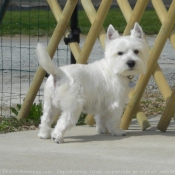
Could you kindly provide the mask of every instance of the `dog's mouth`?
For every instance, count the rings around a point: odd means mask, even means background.
[[[128,79],[131,80],[134,78],[134,75],[131,75],[127,76]]]
[[[127,78],[131,81],[134,77],[134,75],[127,75],[122,74],[120,75]]]

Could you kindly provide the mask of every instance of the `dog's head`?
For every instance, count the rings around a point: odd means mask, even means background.
[[[146,72],[149,53],[149,48],[147,43],[144,38],[144,34],[141,27],[140,27],[138,23],[135,23],[134,27],[131,31],[131,32],[130,36],[120,36],[117,31],[116,31],[112,25],[109,25],[107,32],[107,36],[105,53],[105,57],[113,70],[115,74],[118,74],[126,76],[134,75],[143,73],[144,75]]]

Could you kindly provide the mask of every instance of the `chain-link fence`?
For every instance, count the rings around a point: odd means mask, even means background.
[[[5,14],[2,19],[0,27],[0,111],[1,109],[0,116],[8,116],[12,115],[9,108],[16,106],[16,104],[21,104],[28,90],[38,66],[38,62],[35,55],[35,50],[37,42],[41,42],[46,45],[49,41],[50,37],[53,32],[56,22],[47,4],[46,0],[10,0],[8,5],[8,1],[4,0],[0,0],[1,18],[4,10]],[[58,65],[64,65],[69,63],[70,54],[67,47],[64,43],[59,46],[54,59]],[[36,101],[41,100],[43,96],[43,86],[40,90],[37,96]],[[64,3],[61,4],[64,6]]]
[[[17,104],[22,104],[24,98],[31,83],[37,68],[38,64],[35,54],[35,48],[38,41],[42,42],[46,46],[48,43],[56,25],[56,21],[48,5],[46,0],[0,0],[0,111],[1,109],[0,116],[9,116],[13,114],[10,111],[10,107],[14,107]],[[55,54],[54,59],[56,63],[60,66],[70,63],[70,59],[71,55],[68,49],[63,40],[62,40]],[[37,95],[36,101],[43,99],[43,85]],[[92,2],[97,9],[101,1],[101,0],[93,0]],[[172,0],[163,0],[164,4],[168,8]],[[62,0],[58,0],[59,4],[63,8],[66,2],[67,1]],[[135,4],[136,0],[129,0],[130,5],[133,7]],[[98,57],[99,53],[99,48],[96,49],[95,57]],[[114,0],[111,6],[117,6],[117,2]],[[86,27],[80,25],[82,30]],[[80,2],[78,8],[81,9],[81,4]],[[152,6],[149,1],[148,7]],[[118,25],[117,29],[120,29],[120,25]]]

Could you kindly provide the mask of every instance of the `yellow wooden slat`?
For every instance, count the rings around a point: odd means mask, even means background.
[[[63,11],[61,15],[60,20],[56,27],[52,36],[49,42],[48,47],[47,49],[49,54],[51,57],[52,58],[62,37],[65,31],[72,13],[78,1],[79,0],[73,0],[75,1],[69,0],[67,0],[67,2]],[[39,67],[35,75],[28,92],[23,103],[18,115],[18,119],[24,118],[27,117],[27,116],[35,98],[43,80],[45,75],[45,71],[40,67]],[[51,1],[53,0],[49,0]]]
[[[139,103],[144,91],[147,84],[156,65],[161,52],[164,46],[167,39],[171,32],[174,25],[175,17],[175,0],[173,0],[166,17],[163,23],[155,42],[153,49],[151,50],[148,67],[147,74],[145,75],[141,75],[136,86],[132,97],[126,109],[122,119],[121,127],[124,129],[128,129],[129,126],[132,119],[133,114],[135,113]]]
[[[139,22],[142,16],[149,1],[150,0],[137,0],[136,4],[132,13],[130,17],[126,27],[124,31],[123,35],[129,35],[131,30],[134,26],[135,22]]]
[[[93,5],[91,0],[81,0],[82,4],[83,7],[89,19],[91,24],[93,24],[94,21],[97,14],[96,15],[96,11]],[[100,41],[103,48],[105,48],[105,46],[106,32],[104,28],[105,27],[102,27],[99,33],[99,36],[98,37]]]
[[[160,131],[164,132],[166,131],[168,126],[170,122],[170,121],[174,115],[175,111],[175,87],[174,89],[171,96],[168,101],[167,104],[167,105],[159,122],[157,127]]]
[[[149,126],[150,128],[150,124],[141,106],[140,107],[140,103],[139,105],[136,112],[136,118],[142,130],[146,130]],[[128,1],[129,0],[117,0],[117,2],[127,22],[128,22],[132,14],[132,10]],[[135,20],[139,21],[141,19],[139,18],[138,20],[138,18]],[[131,96],[131,92],[129,96],[131,99],[132,94]],[[146,4],[144,4],[144,7],[146,7]],[[138,15],[137,13],[136,15]],[[137,5],[138,7],[138,4]],[[138,11],[137,12],[138,14]]]
[[[89,57],[91,51],[97,38],[102,27],[102,26],[107,14],[112,2],[112,0],[107,0],[109,1],[103,0],[102,1],[96,15],[92,25],[88,34],[85,42],[81,52],[78,59],[80,64],[81,63],[86,64]],[[91,3],[87,4],[85,5],[91,5]]]

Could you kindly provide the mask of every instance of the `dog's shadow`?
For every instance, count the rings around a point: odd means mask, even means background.
[[[89,142],[93,142],[110,141],[114,141],[119,140],[126,139],[130,137],[147,136],[161,136],[174,137],[175,135],[175,131],[169,131],[165,132],[165,133],[160,131],[150,132],[150,130],[146,131],[138,131],[140,132],[132,131],[127,131],[127,135],[125,136],[112,136],[108,134],[104,134],[88,135],[90,136],[86,135],[73,136],[69,136],[65,137],[65,143],[78,143],[83,142],[81,143]]]
[[[107,141],[111,141],[124,139],[130,136],[126,135],[127,136],[112,136],[109,134],[98,134],[98,133],[94,135],[84,135],[74,136],[70,136],[64,137],[65,139],[65,143],[71,143],[75,142],[73,143],[82,142],[96,142]]]
[[[131,137],[149,136],[159,136],[174,137],[175,135],[175,131],[174,122],[170,123],[170,124],[166,132],[162,132],[157,129],[157,123],[151,122],[151,127],[148,128],[144,131],[141,130],[139,126],[135,127],[130,126],[130,130],[127,130],[126,132],[126,136],[112,136],[109,134],[95,134],[85,135],[69,136],[65,136],[65,143],[69,143],[84,142],[93,142],[110,141],[114,141],[118,140],[127,139]]]
[[[127,135],[123,136],[112,136],[110,133],[106,134],[101,134],[97,133],[96,128],[95,126],[90,126],[92,127],[85,125],[87,126],[83,126],[87,129],[86,130],[85,132],[82,126],[80,130],[79,128],[79,132],[75,132],[78,134],[76,135],[72,135],[70,134],[64,137],[65,141],[65,143],[70,143],[83,142],[81,143],[88,142],[97,142],[108,141],[112,141],[121,140],[126,138],[130,136]],[[71,131],[72,130],[68,131],[71,132]]]

